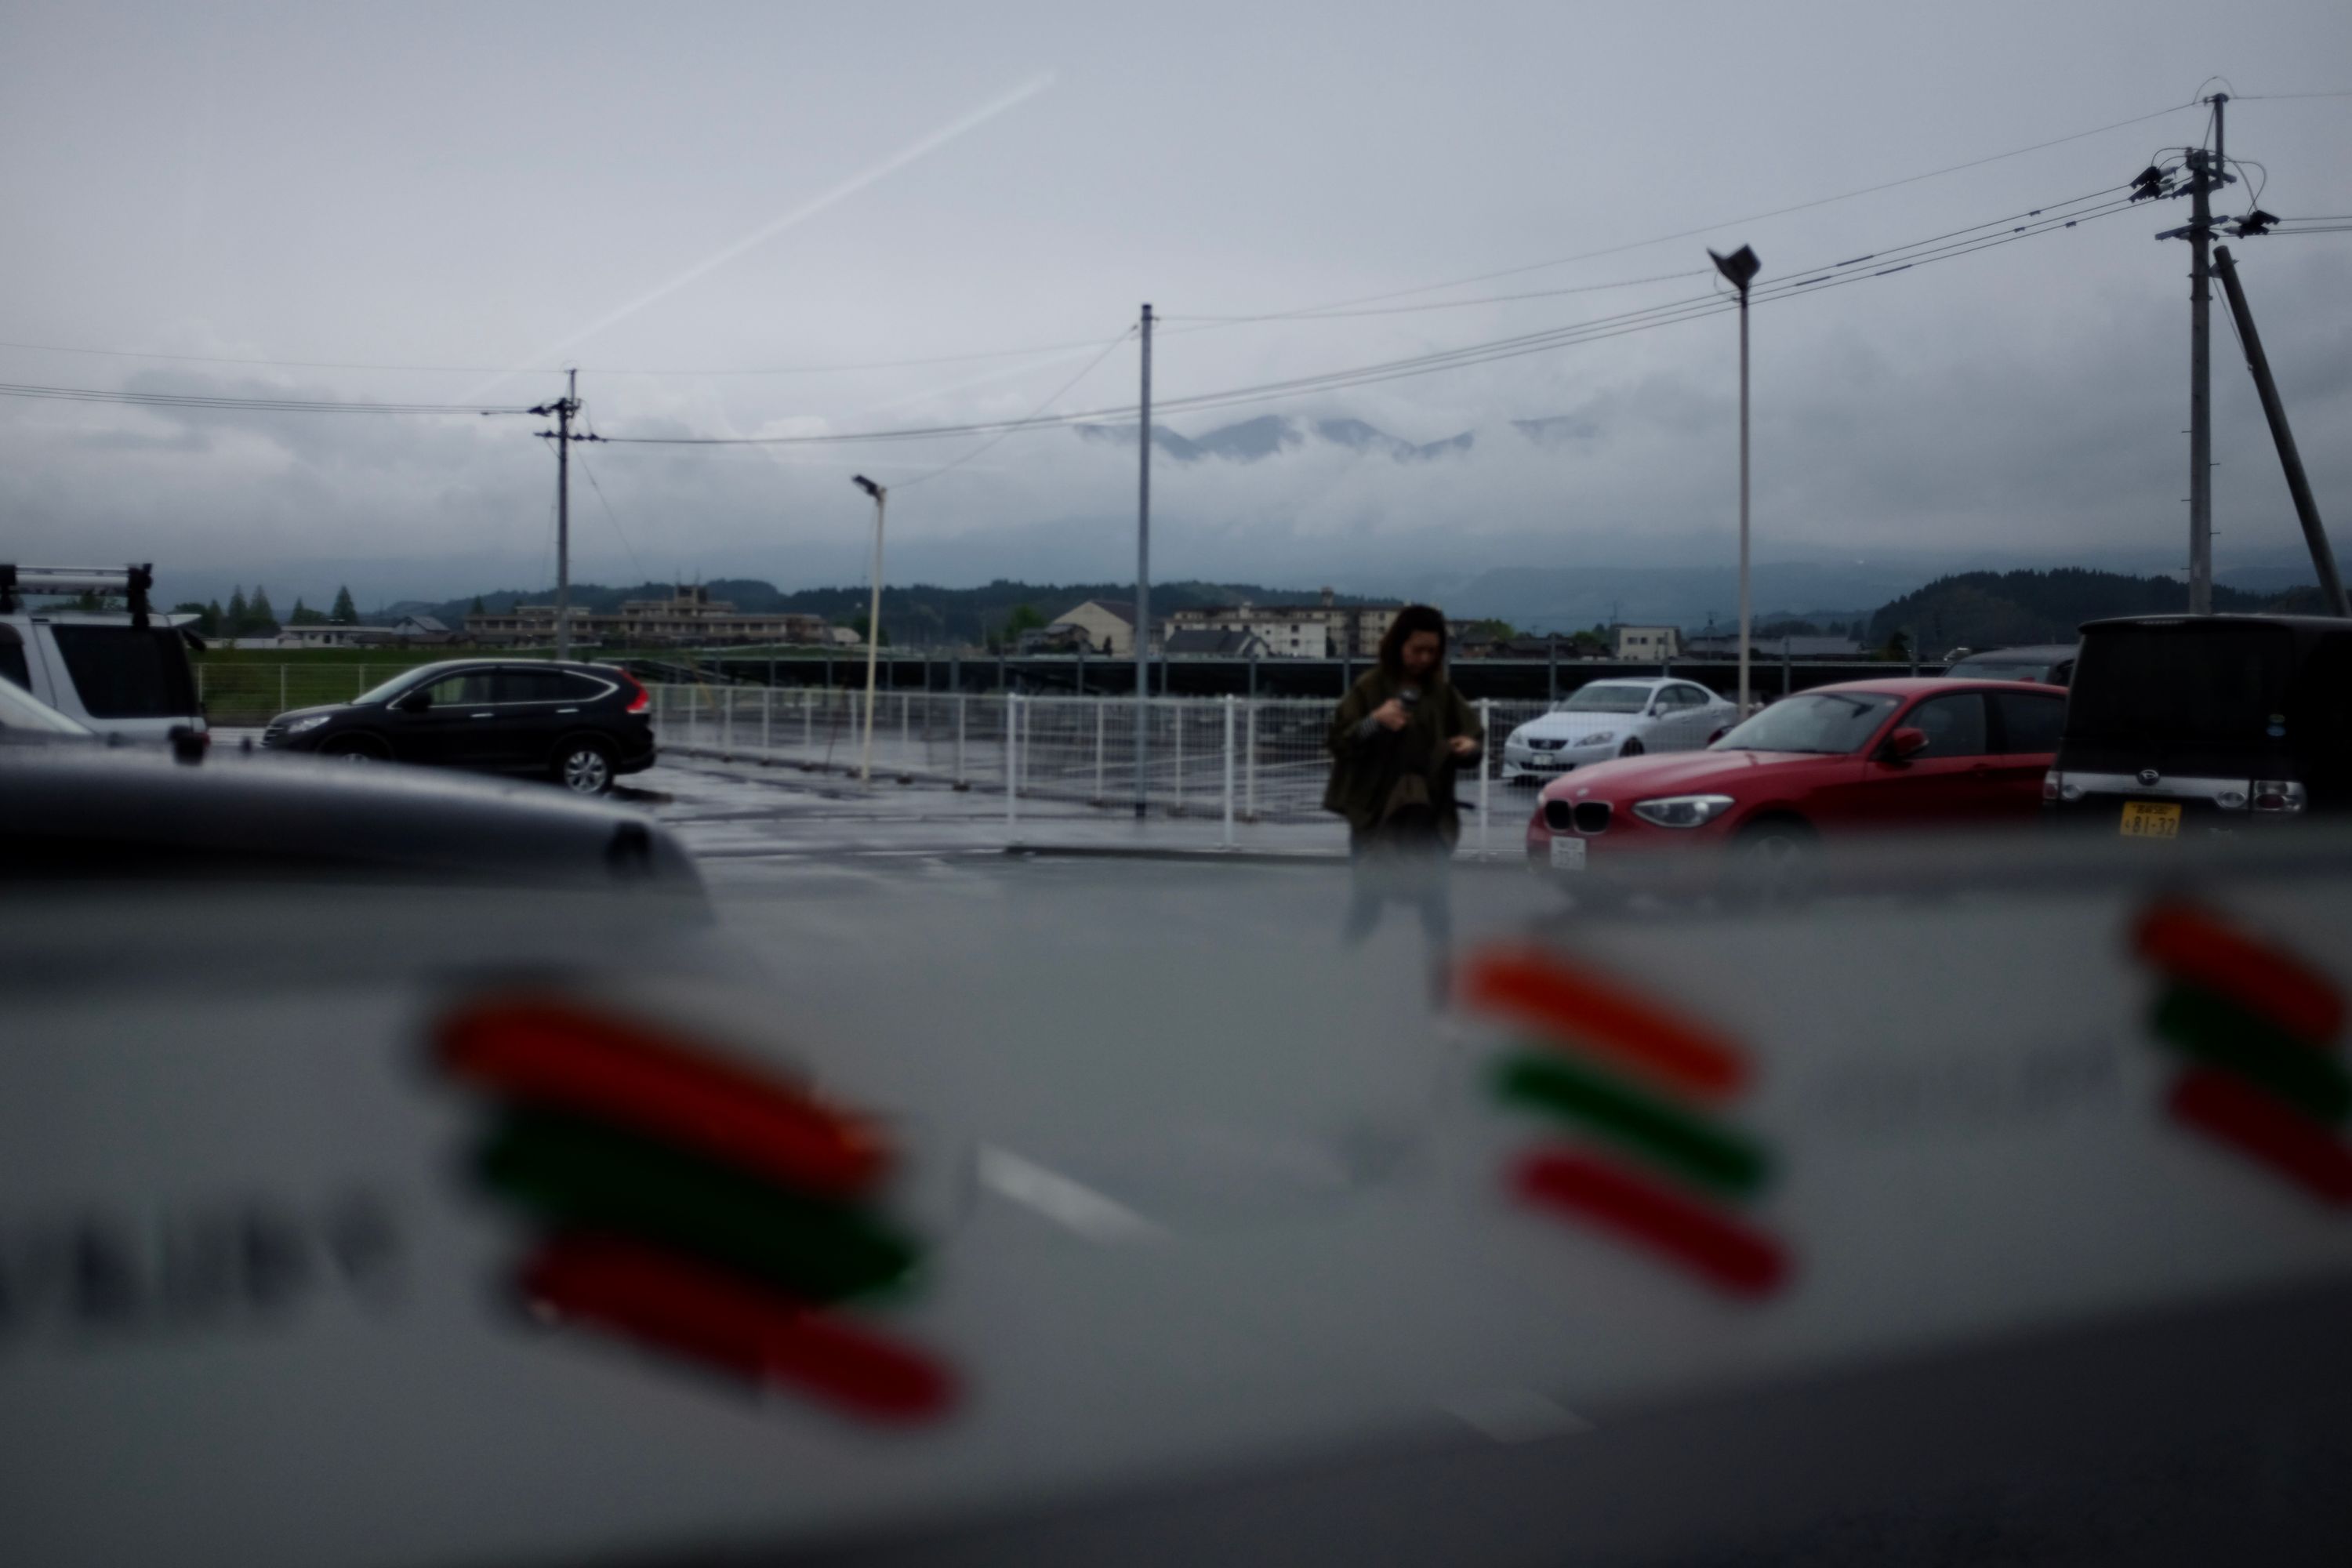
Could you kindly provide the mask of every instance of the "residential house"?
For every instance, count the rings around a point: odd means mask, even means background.
[[[1255,632],[1244,629],[1186,628],[1169,631],[1160,651],[1168,657],[1213,657],[1245,658],[1266,657],[1268,650],[1262,637]]]
[[[1088,652],[1117,658],[1132,658],[1135,651],[1135,607],[1132,602],[1088,600],[1072,608],[1048,625],[1047,632],[1067,627],[1074,644],[1082,638]]]
[[[1371,658],[1377,657],[1380,643],[1403,605],[1400,602],[1341,605],[1332,589],[1326,587],[1313,605],[1206,606],[1173,612],[1170,617],[1171,629],[1243,630],[1256,632],[1273,655],[1284,657]],[[1323,646],[1313,646],[1319,631]]]

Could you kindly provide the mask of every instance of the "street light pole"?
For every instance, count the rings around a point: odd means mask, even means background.
[[[866,636],[867,650],[866,692],[860,770],[861,786],[870,787],[874,715],[877,700],[878,646],[880,633],[879,612],[883,578],[884,528],[887,489],[864,475],[854,476],[854,483],[872,497],[876,508],[871,598]]]
[[[1708,250],[1717,269],[1738,289],[1739,325],[1739,519],[1738,609],[1738,712],[1746,718],[1750,697],[1750,421],[1748,311],[1750,285],[1761,264],[1751,248],[1744,246],[1728,257]]]

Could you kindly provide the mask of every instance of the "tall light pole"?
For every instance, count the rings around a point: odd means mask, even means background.
[[[1750,698],[1750,552],[1749,371],[1748,321],[1749,288],[1761,265],[1751,247],[1744,246],[1728,256],[1707,251],[1716,267],[1738,291],[1739,324],[1739,556],[1738,590],[1738,712],[1745,719]]]
[[[1134,742],[1135,818],[1141,822],[1148,815],[1148,760],[1150,644],[1150,508],[1152,432],[1151,425],[1152,306],[1146,301],[1140,312],[1140,370],[1138,559],[1134,633],[1136,690]]]
[[[872,497],[876,506],[871,599],[866,634],[867,649],[866,695],[860,768],[861,785],[870,787],[873,730],[876,703],[879,634],[879,609],[883,579],[883,545],[887,489],[864,475],[854,476],[854,483]]]

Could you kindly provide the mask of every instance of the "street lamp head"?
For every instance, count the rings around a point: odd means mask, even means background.
[[[883,488],[864,475],[857,475],[853,477],[855,484],[878,501],[882,499],[885,492]]]
[[[1747,293],[1750,283],[1760,268],[1760,261],[1750,247],[1743,245],[1739,249],[1727,257],[1709,249],[1708,253],[1719,272],[1743,295]]]

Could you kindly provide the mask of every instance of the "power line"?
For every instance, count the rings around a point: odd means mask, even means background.
[[[1711,275],[1713,268],[1700,268],[1615,281],[1414,305],[1381,307],[1360,310],[1326,309],[1308,311],[1297,310],[1251,315],[1171,315],[1158,319],[1202,324],[1176,331],[1202,331],[1218,327],[1273,321],[1330,320],[1453,309],[1610,290]]]
[[[1133,325],[1104,345],[1101,351],[1076,375],[1033,410],[1028,417],[1032,421],[1041,417],[1104,362],[1112,352],[1136,334],[1139,329]],[[901,489],[940,477],[992,448],[1013,432],[1008,429],[997,433],[962,455],[938,468],[909,479],[898,481],[892,489]]]
[[[1735,301],[1713,292],[1567,325],[1405,358],[1160,402],[1165,411],[1192,411],[1357,386],[1477,364],[1645,331],[1735,309]],[[1796,278],[1753,290],[1751,298],[1765,301],[1889,275],[2067,228],[2131,208],[2126,198],[2084,208],[2095,195],[2034,210],[2046,216],[1999,234],[1985,234],[1998,220],[1801,271]],[[606,437],[610,445],[777,446],[889,442],[970,435],[995,435],[1134,416],[1136,405],[1058,416],[880,431],[766,437]]]
[[[618,521],[615,514],[586,459],[584,453],[579,458],[581,467],[608,519],[609,522],[638,572],[640,581],[652,581]]]
[[[2352,89],[2316,91],[2250,95],[2232,95],[2232,101],[2283,100],[2316,99],[2352,98]]]
[[[506,416],[534,412],[527,408],[441,404],[394,404],[341,400],[258,397],[124,391],[0,383],[0,395],[26,398],[223,411],[290,412]]]
[[[2152,112],[2015,149],[1820,198],[1653,237],[1449,280],[1278,312],[1259,319],[1311,315],[1345,307],[1370,304],[1508,277],[1716,232],[1722,229],[1808,210],[2003,161],[2164,117],[2198,105],[2196,99]]]
[[[1199,324],[1184,331],[1201,331],[1223,323],[1340,315],[1352,308],[1546,269],[1823,206],[2018,157],[2160,118],[2197,105],[2192,101],[2021,147],[1811,200],[1637,241],[1428,284],[1285,310],[1233,318],[1189,318]],[[304,360],[142,352],[0,340],[0,349],[176,363],[242,365],[253,367],[463,374],[557,374],[561,366],[518,371],[512,366]],[[1010,349],[873,361],[753,368],[593,369],[598,375],[656,378],[738,378],[831,374],[1034,356],[1094,347],[1092,339]],[[1577,288],[1458,303],[1470,304],[1587,291]],[[1678,273],[1586,288],[1601,289],[1701,274]],[[2253,96],[2281,99],[2352,96],[2352,91]],[[1413,309],[1454,308],[1450,303]]]

